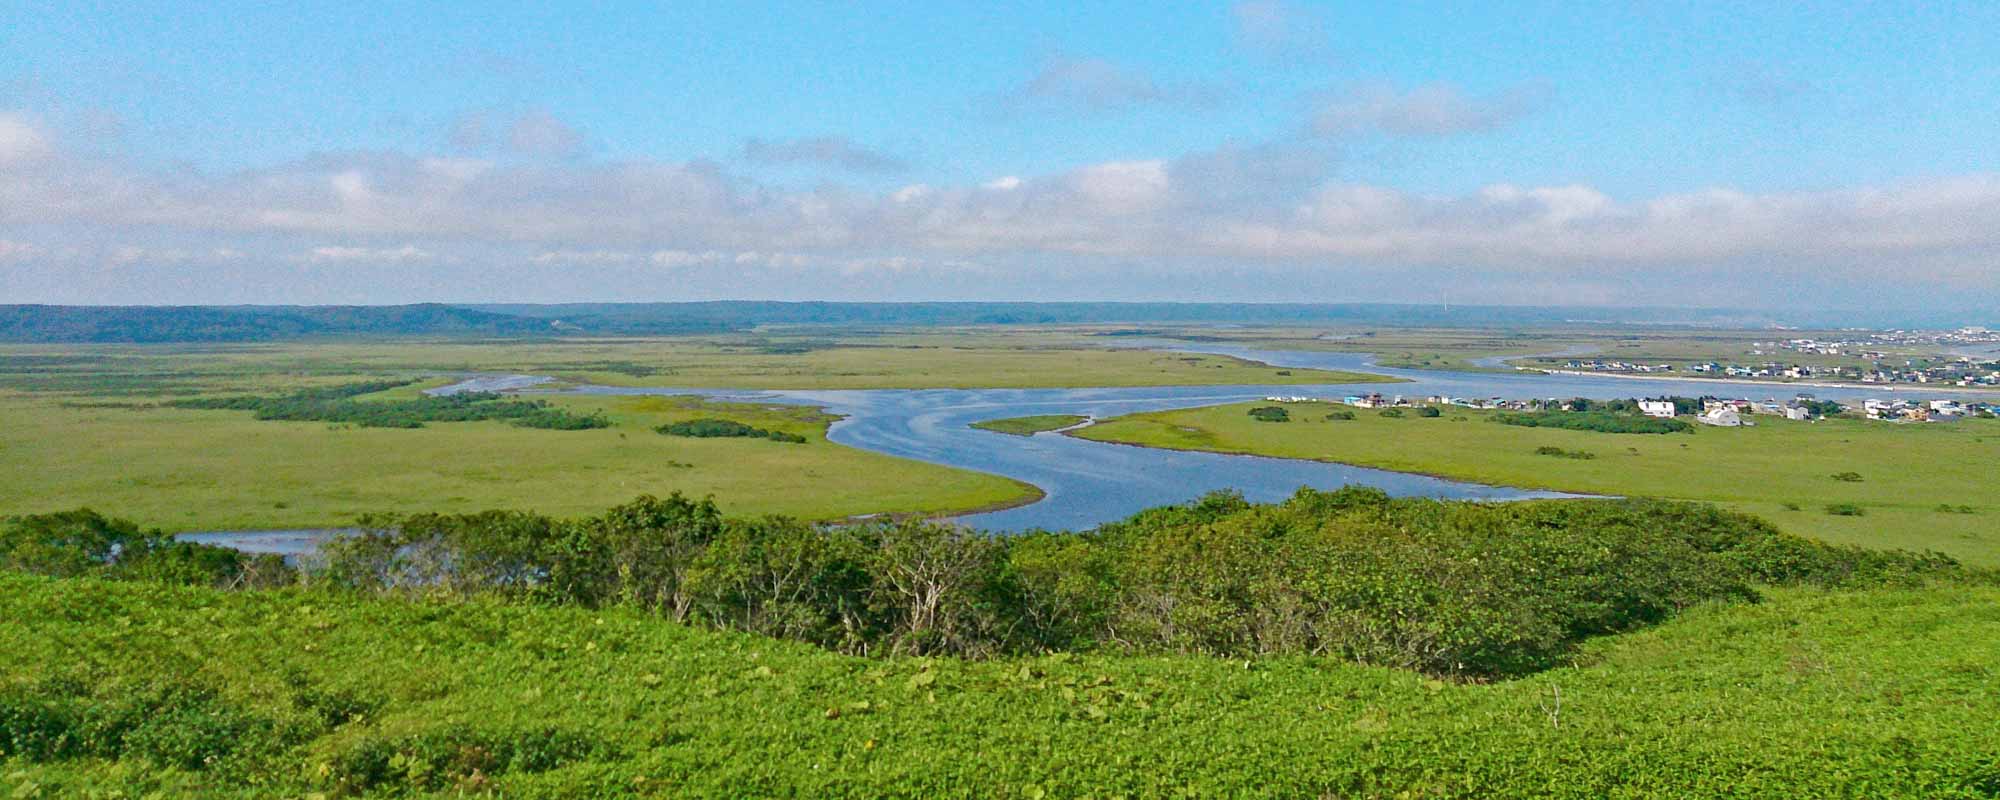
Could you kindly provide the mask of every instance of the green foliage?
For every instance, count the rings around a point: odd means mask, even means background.
[[[1970,515],[1979,513],[1977,509],[1970,505],[1941,504],[1935,508],[1938,513],[1944,513]]]
[[[596,517],[564,521],[513,511],[371,520],[369,531],[327,544],[315,577],[326,584],[374,592],[460,596],[486,594],[589,606],[632,605],[698,624],[800,640],[850,653],[982,655],[1103,648],[1226,656],[1321,654],[1447,676],[1486,677],[1520,674],[1552,665],[1584,638],[1650,625],[1701,601],[1749,599],[1757,583],[1792,583],[1838,576],[1942,573],[1958,569],[1949,558],[1899,553],[1870,554],[1789,537],[1752,518],[1687,504],[1638,501],[1557,502],[1509,504],[1392,500],[1378,491],[1353,487],[1334,492],[1301,491],[1282,505],[1258,506],[1229,493],[1147,511],[1089,533],[994,537],[953,526],[910,521],[816,527],[783,518],[724,520],[711,502],[644,498]]]
[[[1570,450],[1554,446],[1540,446],[1534,451],[1539,455],[1582,460],[1596,459],[1596,454],[1588,451],[1576,450]]]
[[[1863,478],[1859,473],[1851,471],[1846,471],[1831,475],[1834,480],[1843,482],[1854,483],[1862,482]]]
[[[1357,418],[1354,412],[1346,410],[1336,410],[1325,415],[1324,421],[1351,421]]]
[[[610,421],[601,414],[579,414],[551,407],[542,400],[508,400],[498,393],[470,392],[395,401],[362,401],[353,398],[406,385],[411,381],[375,381],[318,389],[310,389],[275,397],[246,396],[176,400],[166,404],[172,407],[193,409],[248,410],[259,420],[315,421],[357,425],[362,427],[419,428],[428,422],[456,422],[490,420],[511,420],[516,426],[563,430],[578,430],[610,427]]]
[[[1421,418],[1438,418],[1442,416],[1442,411],[1436,406],[1419,406],[1415,411],[1416,415]]]
[[[1400,418],[1405,416],[1404,410],[1397,408],[1382,409],[1378,412],[1380,416],[1387,418]]]
[[[1859,505],[1848,503],[1836,503],[1825,506],[1825,513],[1836,516],[1858,517],[1865,516],[1866,510]]]
[[[1654,418],[1621,413],[1597,411],[1544,411],[1540,412],[1511,412],[1493,414],[1490,419],[1501,424],[1531,427],[1543,427],[1570,430],[1636,434],[1661,434],[1692,431],[1694,426],[1683,420]]]
[[[290,571],[277,556],[247,554],[231,549],[178,541],[157,531],[143,531],[130,521],[106,518],[86,508],[73,511],[0,518],[0,567],[56,577],[94,576],[196,585],[228,586],[241,585],[259,586],[290,582]]]
[[[763,438],[786,443],[805,443],[807,439],[796,434],[759,428],[730,420],[715,418],[704,418],[667,424],[656,428],[656,432],[667,435],[702,438],[726,438],[730,437]]]
[[[1285,408],[1278,406],[1260,406],[1249,409],[1247,415],[1260,422],[1289,422],[1289,412]]]

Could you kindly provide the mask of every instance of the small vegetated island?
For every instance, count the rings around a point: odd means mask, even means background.
[[[1088,416],[1059,414],[1057,415],[1038,415],[989,420],[971,423],[970,427],[982,430],[1021,436],[1029,436],[1041,432],[1059,430],[1072,427],[1089,421]]]

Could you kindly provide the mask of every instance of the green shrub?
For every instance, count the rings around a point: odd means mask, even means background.
[[[700,438],[763,438],[786,443],[806,443],[805,437],[795,434],[759,428],[731,420],[712,418],[704,418],[662,425],[655,429],[659,434]]]
[[[1383,409],[1378,412],[1380,416],[1387,418],[1400,418],[1405,415],[1403,410],[1398,408]]]
[[[1858,505],[1847,503],[1837,503],[1825,506],[1825,513],[1830,515],[1855,517],[1864,516],[1866,513],[1865,509]]]
[[[1540,446],[1534,452],[1539,455],[1582,460],[1596,459],[1596,455],[1592,452],[1577,450],[1568,450],[1560,447],[1550,446]]]
[[[1836,473],[1831,476],[1836,481],[1855,483],[1863,481],[1863,478],[1859,473],[1851,471]]]
[[[1289,414],[1286,408],[1276,406],[1262,406],[1250,408],[1247,415],[1261,422],[1289,422]]]
[[[1336,410],[1325,415],[1324,421],[1350,421],[1356,419],[1355,413],[1347,410]]]
[[[1416,409],[1416,416],[1423,418],[1437,418],[1442,416],[1442,411],[1434,406],[1421,406]]]

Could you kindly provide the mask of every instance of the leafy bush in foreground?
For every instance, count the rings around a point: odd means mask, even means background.
[[[248,554],[232,549],[178,541],[158,531],[143,531],[130,521],[110,519],[85,508],[72,511],[0,519],[0,567],[57,577],[94,576],[220,586],[261,586],[290,582],[290,571],[277,556]]]

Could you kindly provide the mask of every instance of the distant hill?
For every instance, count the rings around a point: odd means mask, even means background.
[[[1824,312],[1819,315],[1720,309],[1351,304],[1012,302],[944,302],[908,303],[713,301],[709,302],[354,306],[89,306],[0,305],[0,342],[92,343],[240,342],[343,337],[535,337],[573,335],[643,336],[747,330],[762,325],[921,326],[1097,323],[1114,324],[1183,323],[1218,325],[1335,325],[1463,327],[1570,325],[1671,325],[1698,327],[1758,328],[1781,324],[1832,327],[1867,324],[1853,316]],[[1931,325],[1951,328],[1964,323],[1938,319]]]
[[[328,337],[387,336],[516,336],[549,334],[559,329],[549,320],[439,304],[391,306],[82,306],[0,305],[0,341],[55,343],[122,343],[237,342]]]

